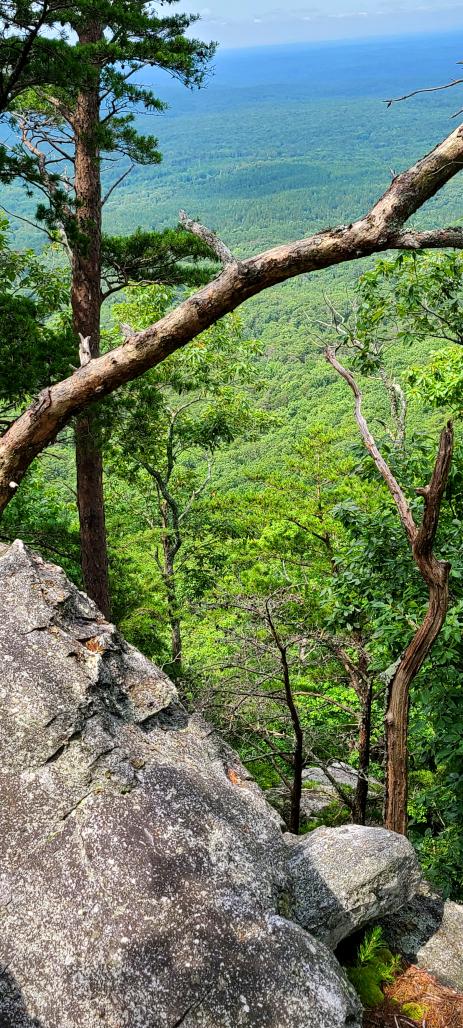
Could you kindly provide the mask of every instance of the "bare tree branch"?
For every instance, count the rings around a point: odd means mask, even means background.
[[[189,218],[184,210],[180,210],[179,215],[179,222],[185,229],[195,235],[208,245],[216,255],[218,259],[224,266],[237,263],[237,259],[226,245],[213,231],[199,223]]]
[[[389,107],[396,103],[402,102],[418,95],[432,93],[447,90],[463,83],[463,78],[455,79],[443,85],[416,89],[405,95],[396,98],[392,98],[382,101]]]
[[[347,382],[355,397],[355,416],[364,444],[372,457],[394,500],[401,520],[411,544],[415,541],[417,529],[408,502],[400,486],[378,448],[374,438],[370,431],[366,420],[362,412],[362,394],[353,376],[338,360],[334,348],[328,347],[325,352],[326,359],[343,379]]]
[[[135,165],[132,162],[129,167],[118,177],[108,189],[102,198],[101,203],[101,207],[103,207],[117,187],[127,178],[132,171]]]

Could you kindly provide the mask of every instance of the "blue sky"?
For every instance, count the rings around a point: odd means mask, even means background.
[[[463,0],[368,0],[306,0],[288,0],[287,5],[281,0],[185,0],[178,5],[184,10],[201,14],[201,36],[217,39],[224,47],[234,47],[316,40],[350,38],[399,34],[403,33],[460,30],[463,38]]]

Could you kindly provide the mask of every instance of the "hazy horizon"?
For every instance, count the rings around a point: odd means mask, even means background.
[[[204,7],[199,0],[183,0],[182,10],[200,15],[201,21],[194,28],[195,34],[217,40],[223,48],[232,49],[266,45],[338,41],[407,34],[429,34],[448,31],[463,32],[463,3],[444,0],[443,4],[430,3],[426,0],[328,0],[322,7],[309,3],[300,3],[286,9],[282,6],[273,6],[272,0],[235,0],[232,10],[229,0],[217,0]]]

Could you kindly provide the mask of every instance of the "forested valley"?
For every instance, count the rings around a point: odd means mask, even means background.
[[[463,548],[463,258],[458,241],[407,244],[367,246],[355,261],[342,259],[266,289],[191,335],[190,340],[98,400],[97,391],[36,447],[37,457],[8,481],[0,528],[2,543],[21,539],[87,591],[128,640],[167,672],[187,708],[217,726],[296,835],[321,825],[380,824],[389,773],[389,826],[408,833],[428,879],[448,897],[463,903]],[[0,275],[0,415],[6,442],[23,411],[46,412],[51,388],[86,369],[167,317],[238,261],[361,218],[395,178],[456,128],[451,118],[461,101],[460,90],[419,96],[387,108],[383,100],[452,78],[459,52],[454,37],[289,47],[221,54],[187,34],[188,18],[170,7],[150,27],[144,4],[131,3],[78,6],[73,48],[57,33],[36,70],[10,89],[2,76]],[[462,225],[460,178],[452,172],[411,209],[416,233]],[[402,752],[392,772],[387,763],[394,688],[401,675]],[[316,813],[303,798],[328,781],[332,793]],[[48,24],[69,19],[59,2]],[[7,31],[0,44],[4,56],[10,43]],[[102,31],[107,20],[116,43]],[[403,805],[394,812],[391,791]]]

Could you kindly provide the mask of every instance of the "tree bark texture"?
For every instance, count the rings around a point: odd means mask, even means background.
[[[425,618],[402,656],[389,685],[385,723],[386,729],[386,785],[384,819],[386,828],[404,835],[407,830],[408,772],[408,733],[410,686],[421,668],[445,622],[449,604],[449,581],[450,563],[436,559],[432,551],[438,524],[440,509],[447,483],[453,454],[453,430],[450,422],[441,434],[439,449],[430,485],[416,491],[424,497],[424,512],[421,526],[415,530],[412,542],[412,552],[415,563],[429,590],[429,602]]]
[[[71,301],[74,331],[81,344],[81,361],[98,358],[100,354],[101,272],[101,179],[98,140],[100,113],[99,85],[97,72],[95,68],[95,78],[78,94],[74,119],[76,220],[79,236],[72,248],[72,272]],[[81,563],[85,589],[106,617],[110,618],[110,601],[107,546],[105,522],[102,455],[100,446],[96,411],[91,408],[84,415],[76,417],[75,432],[78,506],[80,529]],[[91,24],[80,36],[80,43],[95,43],[101,36],[101,25]]]
[[[371,721],[373,692],[372,683],[365,687],[362,702],[360,721],[358,746],[359,760],[358,776],[352,812],[354,823],[362,825],[366,823],[367,804],[369,789],[370,750],[371,742]]]
[[[97,429],[92,411],[88,411],[78,418],[75,428],[76,465],[77,473],[77,494],[80,530],[81,560],[82,571],[86,590],[106,618],[110,619],[110,600],[108,580],[108,568],[103,487],[103,470],[101,452],[94,434]]]

